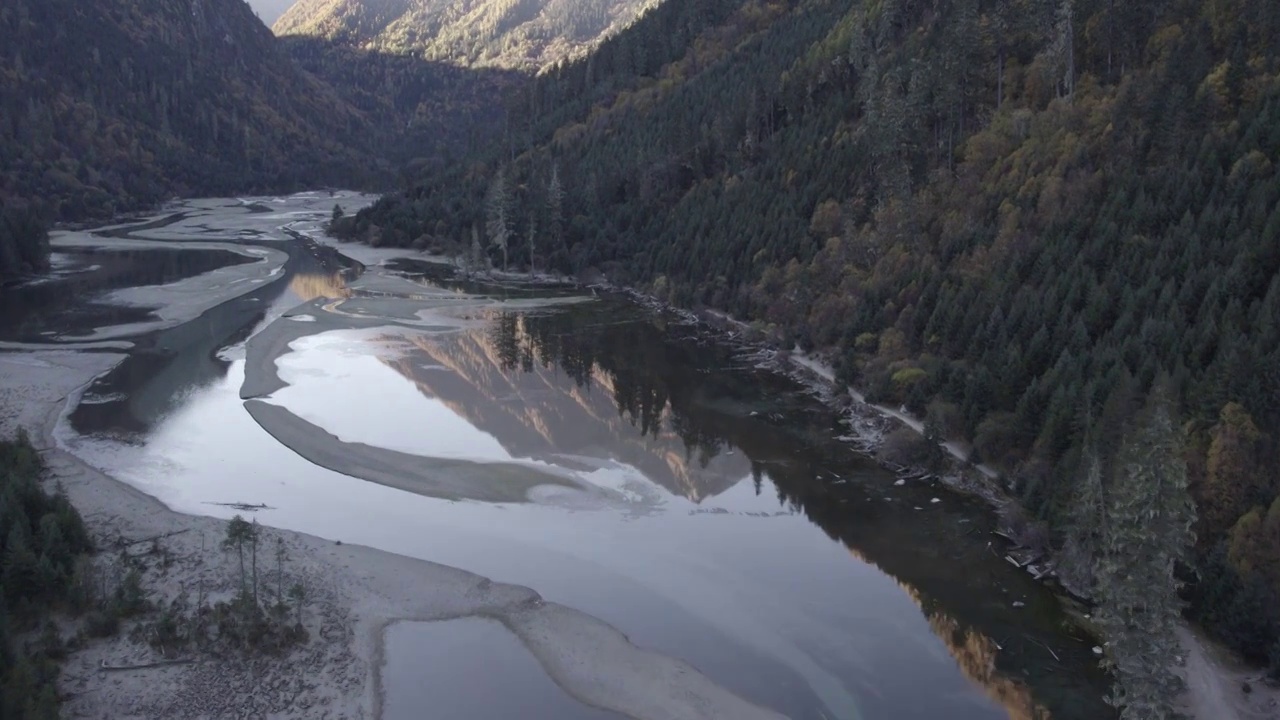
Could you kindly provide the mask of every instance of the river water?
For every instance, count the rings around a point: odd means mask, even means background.
[[[134,334],[126,361],[91,386],[59,432],[71,451],[180,511],[230,517],[233,503],[263,504],[258,521],[456,566],[519,585],[611,623],[640,646],[683,659],[724,687],[793,718],[933,719],[1052,718],[1089,720],[1111,717],[1089,640],[1071,630],[1053,594],[999,557],[988,510],[926,482],[903,484],[841,441],[841,420],[800,384],[762,370],[685,323],[616,298],[560,289],[467,282],[443,268],[360,251],[369,268],[285,230],[315,231],[334,198],[312,194],[293,198],[192,202],[145,230],[112,232],[146,245],[110,255],[108,274],[86,253],[59,258],[64,273],[41,287],[76,287],[75,293],[5,288],[0,340],[57,342],[90,324],[139,323],[139,303],[112,315],[110,291],[141,285],[165,285],[245,261],[244,256],[207,247],[209,241],[281,251],[288,257],[278,274],[190,320]],[[386,718],[415,718],[429,697],[440,717],[549,717],[614,717],[568,700],[499,625],[473,620],[391,625],[383,681]],[[278,440],[250,415],[242,396],[264,374],[277,376],[277,387],[248,401],[313,428],[306,442]],[[414,473],[392,480],[371,471],[390,458]],[[307,460],[325,454],[362,459],[332,470]],[[260,345],[281,335],[279,356],[262,357]]]

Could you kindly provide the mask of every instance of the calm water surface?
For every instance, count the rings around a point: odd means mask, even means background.
[[[245,337],[304,301],[352,297],[330,255],[295,246],[286,276],[249,299],[227,304],[188,324],[156,334],[88,392],[63,432],[74,451],[179,510],[217,515],[233,513],[216,502],[266,503],[259,521],[459,566],[498,580],[528,585],[549,599],[584,610],[618,627],[637,644],[684,659],[730,690],[796,718],[977,719],[1049,717],[1080,720],[1110,717],[1088,642],[1067,630],[1055,598],[988,547],[992,520],[983,508],[928,485],[893,486],[895,479],[836,439],[844,430],[837,417],[795,383],[751,368],[728,348],[701,339],[694,329],[615,298],[544,308],[526,302],[542,291],[455,283],[465,294],[443,330],[329,330],[302,337],[276,364],[288,387],[267,398],[341,439],[433,458],[511,463],[568,474],[600,492],[538,489],[526,503],[452,502],[384,487],[316,467],[276,442],[249,418],[240,399]],[[547,711],[520,717],[608,717],[565,698],[502,627],[476,621],[391,626],[385,681],[388,717],[399,718],[428,692],[457,717],[509,716],[504,701]],[[511,682],[510,698],[496,697],[491,681],[468,670],[485,657]],[[418,283],[451,285],[436,270]]]
[[[383,720],[475,720],[479,718],[517,718],[521,720],[624,720],[624,716],[583,705],[570,697],[545,675],[536,660],[515,637],[498,622],[480,617],[448,621],[406,624],[391,634],[386,647],[387,666],[382,682],[399,690],[389,695],[383,709]]]
[[[147,317],[152,309],[113,305],[99,300],[104,293],[125,288],[173,283],[221,268],[255,261],[257,259],[224,250],[214,250],[157,248],[138,250],[81,250],[57,253],[55,274],[50,277],[0,289],[0,340],[38,342],[64,335],[85,334],[98,327],[131,323]]]

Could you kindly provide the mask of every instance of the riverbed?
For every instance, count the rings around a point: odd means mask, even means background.
[[[293,197],[186,201],[136,223],[54,238],[59,271],[47,285],[78,283],[75,294],[26,291],[23,311],[6,300],[0,343],[14,354],[42,344],[91,354],[108,342],[124,359],[90,386],[54,432],[61,445],[84,461],[182,513],[227,518],[251,506],[259,523],[459,568],[499,583],[514,584],[620,631],[634,646],[689,667],[749,705],[793,718],[1108,718],[1091,642],[1071,629],[1054,595],[996,554],[986,508],[926,482],[903,483],[840,440],[842,419],[803,386],[760,367],[684,320],[591,291],[471,278],[401,251],[335,246],[322,236],[323,212],[336,203],[354,211],[367,197],[314,193]],[[454,694],[437,708],[440,717],[471,717],[512,707],[542,707],[541,717],[639,717],[643,707],[599,700],[630,688],[625,662],[610,671],[617,686],[584,693],[546,640],[582,626],[529,623],[505,615],[386,625],[385,668],[374,667],[385,718],[412,718],[425,689]]]

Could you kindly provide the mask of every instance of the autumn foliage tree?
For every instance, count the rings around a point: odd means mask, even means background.
[[[1246,513],[1255,506],[1268,502],[1273,483],[1261,463],[1261,447],[1262,435],[1249,414],[1241,404],[1233,402],[1223,406],[1219,420],[1210,433],[1211,443],[1207,453],[1205,485],[1199,494],[1203,533],[1208,538],[1219,538]]]

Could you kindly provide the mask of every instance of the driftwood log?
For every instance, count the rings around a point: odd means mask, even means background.
[[[146,663],[122,665],[110,665],[104,660],[102,661],[99,669],[102,671],[121,671],[146,669],[165,666],[183,664],[189,664],[195,662],[195,658],[180,658],[169,660],[162,660]]]

